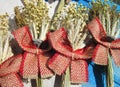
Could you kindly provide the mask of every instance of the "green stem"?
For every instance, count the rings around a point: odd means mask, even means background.
[[[36,78],[37,87],[43,87],[43,82],[41,78],[39,76],[37,80]]]
[[[54,16],[55,14],[60,12],[65,5],[65,0],[60,0],[56,8],[55,12]],[[54,17],[53,15],[53,20],[54,18]]]
[[[50,29],[53,30],[55,30],[52,24],[52,23],[54,20],[56,16],[56,14],[60,13],[60,12],[65,5],[65,0],[59,0],[59,2],[55,10],[54,14],[52,18],[52,20],[49,25],[50,25]]]
[[[68,67],[65,74],[62,75],[62,82],[61,87],[70,87],[70,71],[69,67]]]
[[[110,54],[108,54],[108,60],[107,73],[107,87],[114,87],[114,80],[113,73],[112,60],[110,56]]]

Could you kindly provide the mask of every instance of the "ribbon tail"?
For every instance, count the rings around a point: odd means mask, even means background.
[[[107,65],[108,63],[108,53],[109,51],[105,46],[101,45],[97,45],[93,53],[93,55],[92,59],[96,64],[103,65]]]
[[[119,57],[120,53],[120,49],[112,49],[110,50],[115,63],[117,66],[120,66],[120,55]]]
[[[22,55],[21,54],[16,56],[11,57],[4,62],[0,65],[0,76],[3,76],[8,74],[11,73],[19,72],[20,67],[22,60]]]
[[[24,54],[24,58],[21,65],[20,73],[23,77],[24,78],[29,78],[34,79],[38,77],[38,62],[37,55],[30,53],[25,52]]]
[[[9,74],[2,77],[0,77],[0,87],[23,87],[23,86],[22,82],[19,77],[16,73],[11,73],[13,74]]]
[[[50,56],[51,55],[47,55],[43,54],[44,55],[40,54],[38,59],[39,61],[39,69],[41,78],[44,78],[53,76],[53,72],[47,67],[47,62]]]
[[[87,62],[84,60],[78,60],[76,61],[77,60],[71,62],[71,71],[70,75],[71,73],[70,77],[71,75],[70,80],[71,78],[71,83],[83,83],[88,81],[88,68],[87,70],[88,67]]]
[[[56,74],[60,75],[64,73],[67,67],[69,66],[70,60],[71,59],[67,58],[64,56],[58,53],[57,53],[49,60],[48,64],[49,68],[53,70]]]

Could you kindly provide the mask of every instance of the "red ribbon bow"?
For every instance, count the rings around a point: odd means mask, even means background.
[[[25,51],[23,55],[23,60],[20,68],[20,72],[24,79],[25,78],[31,78],[33,79],[38,77],[38,73],[40,73],[40,76],[43,78],[49,77],[53,75],[53,74],[50,69],[48,69],[46,65],[48,58],[52,55],[48,53],[44,53],[46,52],[42,50],[37,47],[34,44],[32,40],[31,33],[30,35],[29,29],[26,25],[25,27],[18,29],[17,30],[13,32],[13,34],[18,43],[21,48]]]
[[[48,61],[48,65],[56,74],[60,75],[64,73],[66,71],[67,67],[71,66],[70,67],[71,72],[70,70],[70,72],[71,82],[74,83],[78,83],[87,82],[88,78],[88,72],[87,68],[88,66],[86,61],[84,60],[91,58],[92,51],[92,47],[89,47],[81,49],[75,51],[74,52],[70,46],[69,42],[67,38],[67,34],[65,30],[63,29],[65,28],[61,28],[61,29],[54,31],[56,32],[50,33],[48,34],[48,38],[53,48],[57,51],[53,57]]]
[[[102,24],[101,24],[99,19],[97,18],[93,19],[88,25],[88,28],[94,38],[97,42],[97,45],[93,53],[93,57],[92,57],[94,62],[97,64],[103,65],[107,65],[108,63],[108,56],[109,50],[113,58],[116,65],[120,65],[120,60],[119,56],[120,52],[120,39],[113,40],[109,37],[107,36],[105,30],[103,28]]]
[[[14,56],[10,58],[0,65],[0,87],[23,87],[22,81],[20,79],[19,75],[17,73],[19,72],[20,66],[22,59],[22,55],[20,54],[21,55]]]
[[[53,75],[52,71],[49,69],[48,68],[46,65],[48,58],[51,57],[51,53],[44,51],[35,46],[32,40],[31,33],[30,35],[29,29],[26,25],[25,27],[18,29],[13,32],[13,34],[19,45],[25,52],[19,56],[14,56],[10,58],[6,61],[4,62],[6,63],[1,64],[0,69],[0,85],[3,87],[12,87],[16,86],[17,87],[21,87],[23,86],[22,83],[19,78],[17,73],[20,72],[20,75],[24,78],[29,78],[33,79],[38,77],[38,74],[43,78],[49,77]]]

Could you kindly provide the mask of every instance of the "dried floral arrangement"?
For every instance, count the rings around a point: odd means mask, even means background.
[[[85,29],[86,25],[86,23],[88,20],[88,9],[85,7],[81,5],[77,7],[77,3],[72,3],[72,2],[67,5],[65,5],[57,14],[56,13],[53,21],[53,25],[54,29],[60,29],[61,27],[65,27],[64,28],[67,33],[67,37],[65,39],[69,40],[68,41],[64,43],[68,43],[69,41],[69,46],[71,46],[73,52],[74,52],[73,55],[75,53],[75,51],[83,48],[86,46],[86,41],[87,43],[86,39],[89,37],[89,33],[87,29]],[[63,61],[62,59],[62,58],[61,56],[61,60],[63,63],[61,63],[59,60],[59,58],[57,59],[56,57],[56,61],[51,62],[53,59],[51,58],[50,60],[50,65],[48,62],[49,67],[56,73],[59,75],[60,75],[60,71],[56,71],[58,70],[56,69],[62,67],[64,69],[66,69],[66,72],[65,70],[62,77],[62,83],[61,87],[70,87],[70,83],[81,83],[85,81],[86,77],[85,78],[83,74],[83,78],[79,75],[78,74],[78,79],[76,75],[75,75],[71,73],[75,73],[74,71],[73,65],[75,64],[71,63],[70,65],[67,69],[63,66],[61,66],[65,64],[62,64],[65,63],[67,62],[64,62],[64,58],[63,57]],[[78,65],[76,64],[76,67],[82,67],[80,68],[84,71],[77,71],[79,72],[75,71],[79,74],[81,74],[85,71],[84,68],[85,70],[84,64],[78,64]],[[59,48],[58,48],[53,46],[53,48],[59,52]],[[83,58],[78,58],[78,62],[75,63],[81,63],[79,61]],[[58,64],[58,66],[58,67],[56,68],[54,64]],[[73,79],[73,77],[71,77],[71,75],[75,77],[77,79]],[[62,54],[60,55],[64,55],[66,56],[67,54],[60,53]],[[72,58],[71,62],[74,61],[74,56],[73,56],[73,60]],[[65,50],[64,47],[61,46],[61,49],[62,47],[64,51]],[[52,45],[53,44],[51,40]],[[57,40],[56,43],[58,43]],[[56,37],[57,37],[57,36],[53,36]],[[58,61],[59,61],[59,63],[57,62]],[[72,69],[73,67],[73,70],[70,69]],[[83,81],[80,80],[82,79]],[[54,35],[54,33],[52,34]],[[89,52],[88,53],[89,55]]]
[[[9,29],[9,18],[7,14],[3,15],[0,15],[0,65],[3,61],[7,60],[5,59],[11,56],[12,56],[11,48],[9,43],[10,39],[10,32],[8,31]]]
[[[0,41],[1,39],[0,46],[0,63],[3,62],[0,66],[0,87],[11,87],[15,86],[19,87],[23,87],[21,77],[25,79],[36,79],[37,87],[43,87],[42,82],[43,79],[48,78],[56,74],[62,76],[61,87],[70,87],[71,84],[80,84],[84,83],[88,81],[88,72],[87,66],[88,68],[87,60],[90,59],[96,64],[104,66],[107,66],[107,87],[114,87],[113,78],[112,57],[116,64],[116,65],[120,65],[120,61],[118,55],[120,47],[120,39],[117,39],[120,32],[119,27],[120,29],[120,13],[115,11],[116,7],[115,5],[111,6],[106,2],[108,1],[103,2],[100,0],[91,3],[92,7],[89,9],[81,5],[79,7],[76,3],[70,2],[67,0],[61,0],[58,5],[54,15],[51,19],[48,15],[49,10],[44,0],[24,0],[24,7],[20,8],[21,7],[15,7],[15,21],[17,25],[18,29],[14,30],[12,33],[15,39],[23,51],[24,52],[13,56],[6,60],[7,54],[8,56],[10,46],[9,45],[10,40],[8,31],[9,27],[8,16],[6,15],[0,16]],[[6,84],[6,80],[8,81]]]
[[[117,6],[114,3],[111,7],[107,0],[103,2],[100,0],[97,1],[92,3],[92,9],[90,9],[90,19],[94,19],[93,18],[97,17],[100,19],[96,19],[96,20],[98,23],[99,24],[95,23],[95,19],[93,22],[93,23],[97,25],[93,28],[97,28],[102,29],[100,31],[97,29],[95,30],[100,33],[96,33],[96,37],[95,35],[94,29],[90,30],[90,31],[92,34],[94,38],[97,42],[97,44],[101,44],[102,44],[103,48],[102,47],[98,47],[98,45],[97,46],[95,49],[96,54],[94,54],[94,57],[93,62],[94,60],[96,64],[101,65],[107,65],[107,87],[114,87],[114,81],[113,72],[112,59],[113,57],[113,59],[115,63],[115,64],[119,66],[119,59],[117,58],[118,54],[117,54],[116,50],[119,50],[119,39],[117,39],[120,34],[120,13],[116,11]],[[96,58],[95,55],[101,56],[98,54],[104,55],[101,57],[102,59],[102,61],[98,60],[101,58]],[[92,23],[87,27],[91,27],[90,28],[94,25]],[[104,49],[104,52],[100,53],[101,49]],[[100,34],[101,36],[98,35],[97,37],[97,34]],[[105,62],[106,60],[106,64]]]

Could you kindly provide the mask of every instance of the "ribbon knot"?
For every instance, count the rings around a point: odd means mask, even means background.
[[[76,60],[75,59],[74,55],[76,54],[72,53],[72,60]]]
[[[80,83],[87,82],[88,78],[88,74],[87,65],[88,67],[86,60],[87,59],[91,58],[92,48],[93,48],[92,46],[86,47],[82,49],[79,49],[75,51],[73,51],[67,38],[67,33],[64,28],[60,28],[62,29],[57,30],[54,32],[48,34],[48,39],[52,46],[56,51],[55,55],[48,61],[48,64],[49,68],[53,70],[56,74],[60,75],[64,73],[65,73],[66,70],[69,66],[70,68],[70,73],[71,83]]]
[[[38,48],[36,50],[36,54],[39,55],[40,54]]]
[[[120,60],[119,56],[120,52],[120,39],[118,39],[114,40],[114,39],[106,35],[106,33],[104,29],[103,28],[102,24],[101,24],[99,19],[97,18],[93,19],[88,25],[88,28],[94,38],[97,42],[97,46],[96,46],[94,51],[93,54],[92,58],[95,63],[98,64],[103,65],[107,65],[108,63],[108,54],[110,51],[110,55],[111,54],[116,65],[120,66]]]

